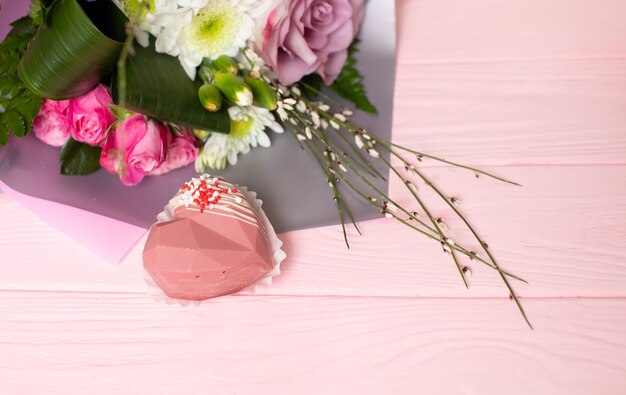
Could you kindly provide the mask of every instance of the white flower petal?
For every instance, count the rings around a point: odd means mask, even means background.
[[[236,165],[236,164],[238,160],[237,153],[235,152],[230,152],[228,156],[228,161],[230,165]]]
[[[143,47],[148,47],[149,45],[149,34],[146,32],[135,28],[134,32],[135,38],[139,44]]]
[[[177,0],[178,5],[182,7],[201,8],[205,7],[207,4],[209,0]]]
[[[185,59],[179,58],[179,59],[184,70],[189,77],[190,79],[195,80],[196,73],[196,69],[197,65],[192,63],[188,63]]]
[[[265,132],[260,132],[258,136],[258,142],[261,147],[268,148],[271,146],[271,141],[270,139]]]
[[[282,125],[279,123],[275,121],[273,121],[267,126],[271,129],[276,133],[280,134],[284,133],[284,129]]]
[[[269,110],[253,106],[242,107],[232,106],[228,110],[230,116],[233,122],[240,122],[236,126],[236,131],[230,134],[212,133],[208,138],[202,151],[201,155],[204,159],[201,163],[210,168],[217,168],[227,162],[232,165],[236,164],[238,156],[250,152],[251,147],[261,146],[266,148],[271,146],[271,140],[265,130],[269,128],[278,133],[283,131],[282,126],[276,122],[273,115]]]

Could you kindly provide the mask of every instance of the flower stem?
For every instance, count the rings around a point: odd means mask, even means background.
[[[429,233],[392,213],[393,218],[397,220],[406,226],[414,230],[432,240],[440,242],[438,235],[434,234],[435,230],[431,228],[412,214],[407,212],[404,208],[398,206],[399,209],[409,216],[409,220],[414,220],[421,225],[428,229],[433,233]],[[465,255],[471,259],[476,260],[497,271],[509,277],[525,283],[527,283],[527,281],[513,274],[494,266],[490,263],[458,244],[448,246],[453,250]],[[340,174],[341,180],[352,190],[372,206],[378,210],[381,208],[378,205],[370,200],[371,199],[350,182],[348,178]],[[393,200],[389,199],[390,202],[394,204]]]
[[[449,198],[420,171],[414,168],[413,172],[417,175],[442,199],[446,202],[446,203],[463,222],[470,231],[481,247],[487,255],[494,266],[499,269],[500,267],[489,250],[485,242],[463,214],[455,206]],[[529,320],[522,306],[516,293],[507,278],[498,270],[499,274],[522,315],[528,326],[533,329],[532,325]],[[407,162],[394,150],[390,147],[384,144],[380,144],[391,154],[405,163]],[[394,167],[394,171],[398,171]],[[392,166],[388,163],[390,167]]]
[[[380,158],[396,175],[399,178],[415,199],[431,222],[433,226],[439,235],[441,242],[444,247],[444,251],[446,251],[445,246],[450,248],[450,254],[466,288],[469,288],[468,282],[454,250],[451,248],[448,240],[441,230],[437,222],[430,212],[426,205],[407,181],[388,161],[382,157]]]
[[[464,165],[450,161],[428,154],[407,148],[403,146],[394,143],[374,135],[370,136],[379,143],[388,145],[422,157],[427,158],[456,167],[472,171],[476,174],[481,174],[486,176],[497,180],[503,182],[513,185],[517,186],[521,186],[521,184],[506,179],[480,169]]]
[[[304,150],[305,146],[313,156],[326,176],[334,194],[333,198],[336,203],[345,242],[349,249],[344,215],[348,216],[357,230],[361,233],[347,205],[342,197],[339,185],[339,181],[387,217],[391,217],[428,238],[439,242],[446,253],[450,253],[456,267],[466,287],[468,287],[465,269],[459,261],[457,253],[465,255],[471,259],[476,260],[497,271],[507,288],[527,324],[532,327],[516,293],[510,283],[509,277],[526,283],[526,281],[503,270],[499,265],[478,233],[461,212],[454,206],[455,202],[450,199],[425,176],[423,172],[410,165],[398,152],[399,150],[416,155],[419,162],[424,157],[474,172],[476,176],[483,175],[513,185],[521,185],[480,169],[460,164],[404,147],[355,127],[347,119],[353,114],[345,108],[341,113],[333,114],[326,103],[315,102],[301,94],[299,89],[283,87],[274,80],[271,80],[279,96],[287,89],[285,102],[279,106],[278,113],[284,121],[290,121],[292,125],[305,128],[306,136],[288,128]],[[439,219],[433,216],[425,202],[407,178],[391,164],[391,159],[379,154],[376,144],[393,156],[401,160],[407,170],[421,178],[454,212],[464,223],[481,246],[489,260],[480,257],[475,253],[449,239],[444,233]],[[378,159],[393,172],[409,191],[428,219],[427,223],[422,221],[415,212],[410,212],[398,204],[364,175],[386,179],[367,159],[368,155]],[[338,101],[309,84],[303,82],[299,85],[331,102],[341,106]],[[349,170],[367,187],[354,185],[347,176]],[[363,190],[370,190],[384,201],[379,205],[376,198],[367,196]],[[342,143],[348,146],[356,155],[354,159],[349,157],[343,149]],[[329,125],[338,132],[333,134],[327,133],[325,129]],[[409,218],[401,218],[395,211],[399,210]]]
[[[345,136],[339,131],[337,134],[341,140],[342,140],[359,159],[359,161],[355,161],[363,170],[375,177],[385,180],[385,176],[380,173],[363,155],[349,140],[346,136]],[[313,109],[317,112],[323,117],[328,120],[335,120],[335,118],[329,113],[325,111],[322,111],[318,108],[316,108],[315,104],[310,100],[302,95],[297,95],[297,97],[309,106],[309,108]],[[348,126],[346,123],[337,120],[339,124],[345,127]],[[319,91],[316,92],[319,94],[325,96]],[[304,84],[308,87],[310,85]],[[311,87],[310,89],[315,89]]]
[[[326,176],[330,186],[333,191],[333,199],[335,202],[341,224],[344,240],[348,249],[350,249],[349,242],[345,225],[344,214],[342,207],[345,208],[346,213],[359,233],[361,234],[352,214],[347,205],[343,204],[343,199],[340,190],[338,189],[335,177],[332,175],[328,169],[333,167],[325,167],[322,161],[313,148],[314,144],[310,140],[306,140],[306,145],[309,151],[315,159],[319,166]],[[286,127],[303,149],[305,148],[301,141],[297,137],[297,133],[293,130],[291,126]]]
[[[362,181],[371,189],[384,199],[393,204],[410,217],[416,219],[421,222],[418,218],[398,204],[385,193],[378,188],[360,173],[349,161],[345,160],[342,153],[336,151],[336,154],[345,161],[346,166]],[[465,254],[472,259],[475,259],[485,264],[493,269],[503,273],[508,276],[523,282],[527,282],[526,281],[510,273],[506,272],[474,254],[468,250],[457,244],[450,248]],[[330,145],[314,131],[313,134],[326,148],[332,152],[335,152],[333,147]],[[424,231],[420,230],[419,231],[423,234],[434,240],[441,241],[439,237],[428,233]],[[339,173],[339,176],[342,180],[347,181],[347,179],[343,174]],[[436,230],[429,228],[432,232],[436,232]],[[411,227],[417,230],[418,230],[416,227]],[[351,185],[351,184],[348,180],[348,184]]]
[[[137,24],[140,19],[141,13],[144,10],[139,10],[135,16],[135,17],[126,24],[126,38],[116,65],[118,74],[117,82],[117,86],[119,101],[118,105],[123,108],[126,103],[127,80],[126,75],[126,62],[129,54],[133,52],[133,48],[132,47],[134,39],[133,29],[133,25]]]

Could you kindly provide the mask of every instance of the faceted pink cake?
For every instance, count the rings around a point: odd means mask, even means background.
[[[166,209],[170,221],[158,223],[152,226],[143,253],[144,267],[161,289],[170,297],[191,300],[200,300],[235,293],[253,284],[273,270],[272,252],[265,227],[257,212],[244,194],[222,178],[204,175],[194,179],[182,186],[175,197],[171,199]]]

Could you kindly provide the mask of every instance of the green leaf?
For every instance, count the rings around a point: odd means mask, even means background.
[[[109,104],[109,108],[118,120],[124,120],[128,118],[134,114],[134,113],[122,107],[113,104]]]
[[[6,132],[1,126],[0,128],[0,146],[1,146],[5,145],[8,141],[9,136]]]
[[[35,26],[39,26],[44,23],[45,9],[47,1],[36,0],[32,0],[31,3],[30,10],[28,15],[32,20],[32,24]]]
[[[198,99],[198,90],[201,84],[191,80],[185,72],[178,59],[167,54],[157,53],[154,49],[154,42],[147,48],[135,46],[133,56],[129,55],[125,64],[126,95],[123,99],[119,95],[118,87],[120,75],[116,73],[112,83],[113,97],[116,103],[125,102],[124,107],[132,111],[138,112],[164,121],[197,129],[226,133],[230,133],[230,119],[226,107],[218,112],[209,112],[202,105]]]
[[[8,94],[12,88],[15,82],[14,80],[0,75],[0,96],[4,96],[8,95]]]
[[[61,150],[61,174],[70,176],[91,174],[100,168],[99,160],[102,149],[99,147],[94,147],[75,141],[71,137]]]
[[[56,100],[67,99],[85,94],[98,84],[101,79],[112,71],[120,54],[125,36],[125,24],[127,20],[123,14],[111,1],[79,2],[75,0],[57,0],[52,5],[46,18],[46,23],[40,27],[21,60],[18,67],[19,75],[27,87],[39,96]]]
[[[355,56],[358,51],[359,40],[357,38],[353,43],[349,49],[349,54],[345,65],[339,76],[331,86],[331,89],[344,98],[352,102],[357,108],[370,113],[377,114],[377,110],[367,97],[363,81],[363,76],[356,67],[357,60]]]
[[[30,41],[37,29],[33,26],[32,20],[28,16],[24,16],[10,23],[12,29],[7,36],[7,39],[10,38],[15,41],[11,44],[20,46],[22,43],[21,39],[27,39],[26,43]]]
[[[21,93],[22,89],[23,88],[17,85],[13,85],[15,86],[12,86],[8,93],[10,97],[15,97]]]
[[[23,17],[11,23],[12,29],[0,46],[0,106],[0,146],[5,145],[11,134],[22,138],[31,128],[32,122],[41,105],[41,100],[30,92],[19,79],[16,72],[17,65],[27,46],[37,31],[29,17]]]
[[[304,94],[310,99],[313,100],[317,98],[319,92],[323,85],[323,80],[321,76],[317,73],[313,73],[305,76],[301,79],[300,84]]]
[[[14,109],[20,113],[24,117],[27,122],[32,122],[41,107],[42,103],[42,99],[38,97],[25,96],[23,95],[18,98],[14,104],[19,104],[19,106],[14,106]]]
[[[6,129],[14,135],[19,137],[23,137],[26,133],[25,122],[23,118],[19,113],[12,111],[3,112],[0,120]]]

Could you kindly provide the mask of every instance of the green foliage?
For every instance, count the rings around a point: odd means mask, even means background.
[[[357,61],[355,56],[358,51],[359,40],[357,38],[353,43],[349,49],[349,55],[344,67],[335,82],[331,85],[331,89],[344,98],[350,101],[359,109],[370,113],[377,114],[377,110],[368,98],[363,83],[363,77],[356,65]]]
[[[28,17],[23,17],[10,24],[13,28],[2,43],[0,43],[0,107],[0,146],[6,144],[10,134],[20,137],[25,136],[31,128],[33,120],[41,106],[41,99],[27,89],[17,75],[17,66],[29,43],[37,31],[32,19]]]
[[[67,143],[63,146],[60,157],[61,163],[61,174],[70,176],[91,174],[100,168],[99,162],[102,149],[99,147],[93,147],[76,141],[70,138]]]

